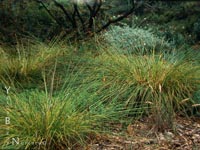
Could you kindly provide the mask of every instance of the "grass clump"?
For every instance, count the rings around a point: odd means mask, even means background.
[[[1,56],[0,57],[0,81],[5,84],[19,87],[23,86],[25,88],[40,87],[43,83],[43,73],[47,74],[51,74],[51,71],[57,61],[57,70],[62,73],[72,68],[79,63],[80,59],[78,61],[76,54],[77,53],[72,50],[76,49],[72,46],[67,46],[62,43],[64,42],[58,42],[59,39],[54,39],[48,44],[42,43],[35,41],[31,42],[31,44],[23,43],[19,44],[11,50],[16,51],[12,54],[10,54],[10,50],[1,47],[0,52]]]
[[[2,148],[12,148],[12,146],[24,149],[32,148],[33,149],[53,149],[57,148],[60,149],[64,149],[67,147],[71,147],[76,146],[77,142],[81,142],[86,135],[87,134],[93,132],[92,124],[96,122],[96,118],[93,116],[90,117],[87,111],[80,112],[74,108],[73,101],[66,100],[55,98],[49,99],[45,93],[32,92],[20,94],[20,97],[15,96],[10,99],[7,106],[1,106],[1,112],[2,116],[6,116],[5,112],[9,112],[8,116],[10,117],[11,123],[10,125],[1,125],[1,144]],[[20,142],[25,144],[12,145],[12,138],[19,138]],[[8,130],[9,134],[5,135]],[[33,145],[30,143],[34,143]]]
[[[106,105],[99,99],[97,95],[93,94],[87,92],[87,88],[76,89],[68,87],[69,88],[62,91],[58,94],[48,94],[44,92],[36,90],[31,90],[25,91],[19,94],[15,94],[11,93],[7,96],[1,96],[0,101],[0,112],[1,116],[0,121],[0,149],[10,149],[14,148],[23,149],[53,149],[77,149],[81,147],[83,148],[87,141],[92,137],[99,133],[108,132],[109,122],[113,122],[118,121],[126,115],[126,111],[123,111],[121,106],[116,103],[111,103]],[[5,124],[5,117],[9,117],[10,122],[9,124]],[[14,137],[15,141],[12,141]]]
[[[154,54],[146,56],[140,56],[117,54],[113,54],[105,52],[96,59],[97,68],[93,71],[97,73],[93,73],[94,78],[98,78],[101,83],[102,93],[111,99],[117,95],[119,101],[125,104],[126,107],[139,108],[142,112],[147,112],[154,115],[157,121],[161,127],[161,129],[168,124],[172,123],[175,112],[180,113],[186,112],[191,109],[193,104],[192,95],[197,90],[200,83],[200,69],[199,65],[195,61],[195,56],[190,55],[182,53],[172,55],[164,54]],[[146,109],[148,104],[148,109]]]
[[[22,83],[23,81],[30,82],[36,79],[41,79],[41,72],[46,69],[44,68],[51,66],[54,62],[55,64],[55,59],[61,54],[61,50],[59,46],[55,46],[52,48],[49,46],[44,44],[40,44],[28,48],[23,46],[17,47],[17,55],[11,55],[6,52],[6,50],[2,51],[1,60],[0,71],[1,79],[5,79],[17,82],[17,81]]]
[[[54,98],[50,100],[44,93],[32,92],[34,93],[25,93],[19,97],[15,96],[10,99],[7,106],[1,106],[1,116],[6,116],[5,112],[8,112],[8,116],[10,117],[11,123],[10,125],[1,125],[1,144],[2,148],[10,148],[15,147],[23,149],[54,149],[53,148],[63,149],[67,147],[72,147],[77,141],[81,142],[84,137],[86,133],[92,132],[92,117],[90,118],[87,112],[79,112],[74,109],[72,102],[63,100],[63,99]],[[18,139],[21,144],[16,144],[12,145],[12,138]],[[8,130],[9,134],[5,135]]]

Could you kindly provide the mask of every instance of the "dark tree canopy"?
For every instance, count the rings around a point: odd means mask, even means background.
[[[112,24],[117,22],[120,21],[128,16],[133,13],[136,7],[136,3],[132,0],[130,1],[129,6],[125,7],[129,9],[127,9],[120,13],[116,18],[111,18],[114,16],[110,16],[105,13],[106,10],[112,10],[113,4],[116,8],[116,4],[120,4],[115,2],[115,4],[101,0],[94,0],[76,1],[78,0],[70,1],[57,1],[59,0],[47,1],[45,2],[41,0],[36,0],[48,13],[55,21],[58,25],[65,28],[67,32],[76,31],[77,33],[81,33],[85,35],[87,35],[90,33],[100,32],[105,29]],[[58,18],[61,16],[56,16],[54,12],[47,7],[50,5],[55,8],[62,13],[59,14],[64,16],[64,22],[63,22]]]

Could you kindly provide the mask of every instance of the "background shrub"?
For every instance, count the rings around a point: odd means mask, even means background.
[[[141,28],[135,27],[122,26],[124,27],[116,26],[114,26],[108,31],[104,34],[105,41],[110,45],[113,47],[114,47],[119,50],[121,51],[119,52],[126,53],[145,54],[149,53],[153,50],[155,50],[166,51],[170,49],[170,44],[166,41],[165,40],[158,37],[152,33],[150,29],[145,30]]]

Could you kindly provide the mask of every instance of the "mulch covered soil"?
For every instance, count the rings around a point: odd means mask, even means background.
[[[177,117],[175,120],[174,124],[175,128],[173,131],[168,129],[167,129],[163,132],[159,132],[155,130],[155,129],[152,125],[152,121],[150,124],[150,118],[134,122],[133,124],[127,126],[126,133],[122,136],[118,136],[120,135],[116,133],[121,131],[121,127],[120,125],[114,128],[117,128],[113,133],[112,135],[102,135],[98,137],[97,137],[84,149],[89,150],[200,150],[200,119],[199,117],[193,118],[189,118]]]

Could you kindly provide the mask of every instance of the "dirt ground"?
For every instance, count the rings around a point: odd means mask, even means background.
[[[152,121],[150,124],[150,118],[149,118],[134,122],[133,124],[127,126],[127,130],[125,134],[121,136],[118,135],[117,132],[120,132],[121,128],[120,124],[114,128],[116,128],[112,135],[106,135],[97,137],[93,140],[91,142],[85,149],[88,150],[200,150],[200,117],[186,118],[181,117],[177,117],[175,120],[174,125],[174,130],[167,129],[163,132],[155,131],[155,129],[152,125]]]

